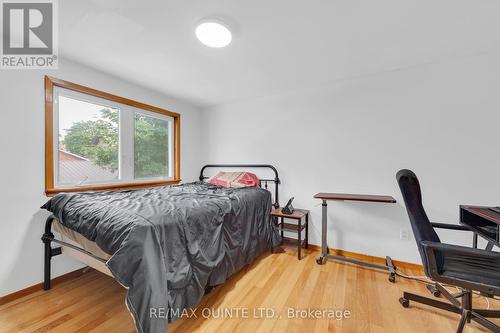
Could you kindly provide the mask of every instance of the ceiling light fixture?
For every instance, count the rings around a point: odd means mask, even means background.
[[[210,47],[217,48],[221,48],[226,46],[231,43],[232,38],[232,34],[228,27],[223,23],[217,20],[211,19],[205,19],[200,22],[196,28],[195,33],[199,41],[205,45]]]

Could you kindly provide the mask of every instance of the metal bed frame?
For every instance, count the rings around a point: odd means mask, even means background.
[[[52,214],[46,219],[44,233],[41,238],[44,245],[44,276],[43,289],[48,291],[51,287],[51,262],[52,258],[62,254],[62,246],[67,247],[80,252],[104,264],[106,263],[106,260],[94,255],[86,250],[72,244],[56,239],[52,231],[52,224],[56,217]],[[203,181],[208,178],[204,174],[205,169],[210,168],[267,168],[272,170],[275,176],[275,179],[269,179],[259,178],[259,186],[268,189],[268,183],[275,183],[274,194],[274,201],[273,206],[277,208],[279,207],[279,200],[278,187],[281,182],[279,178],[277,169],[274,166],[266,164],[209,164],[202,167],[200,173],[199,180]],[[51,243],[59,244],[61,246],[52,248]]]
[[[266,168],[270,169],[274,172],[275,178],[273,179],[263,179],[259,178],[260,182],[259,187],[265,186],[263,187],[268,190],[268,183],[274,183],[275,187],[274,192],[275,199],[273,205],[276,209],[280,207],[279,202],[279,195],[278,193],[279,185],[281,182],[279,178],[277,169],[273,166],[268,164],[208,164],[203,166],[200,172],[199,180],[202,181],[209,178],[209,177],[204,176],[205,169],[210,168]]]

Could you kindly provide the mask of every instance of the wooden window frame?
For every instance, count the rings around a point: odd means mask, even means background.
[[[45,76],[45,181],[45,193],[49,196],[62,192],[100,191],[109,190],[115,190],[141,188],[153,186],[157,186],[177,184],[181,181],[180,174],[180,114],[115,95],[49,76]],[[58,87],[97,97],[137,108],[164,115],[173,118],[173,145],[174,151],[173,155],[174,161],[173,179],[140,182],[91,185],[72,187],[56,187],[54,171],[54,107],[54,87]]]

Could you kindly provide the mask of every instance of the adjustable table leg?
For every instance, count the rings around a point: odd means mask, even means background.
[[[388,280],[393,283],[395,282],[396,274],[396,267],[393,262],[391,257],[387,255],[386,260],[386,266],[387,266],[390,273],[389,272],[389,276]]]
[[[327,244],[327,201],[323,199],[322,206],[322,239],[321,254],[319,258],[317,258],[316,262],[321,265],[325,263],[326,261],[326,257],[328,253]]]

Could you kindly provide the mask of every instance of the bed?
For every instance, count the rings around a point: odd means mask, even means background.
[[[45,248],[45,270],[44,289],[50,289],[50,266],[52,257],[62,254],[72,256],[85,264],[113,277],[127,290],[126,304],[133,317],[138,332],[166,332],[168,321],[177,319],[182,310],[198,304],[206,289],[223,283],[226,279],[279,242],[279,236],[270,220],[270,213],[272,206],[278,207],[278,186],[280,182],[276,169],[270,165],[206,165],[201,169],[199,182],[185,184],[124,191],[61,193],[53,197],[42,207],[53,213],[47,220],[42,238]],[[274,173],[274,179],[260,179],[260,186],[253,188],[223,188],[206,183],[205,170],[211,168],[268,168]],[[267,185],[274,184],[274,203]],[[51,242],[62,246],[53,248]],[[163,317],[152,314],[167,313]],[[54,237],[53,230],[59,234],[58,238]]]

